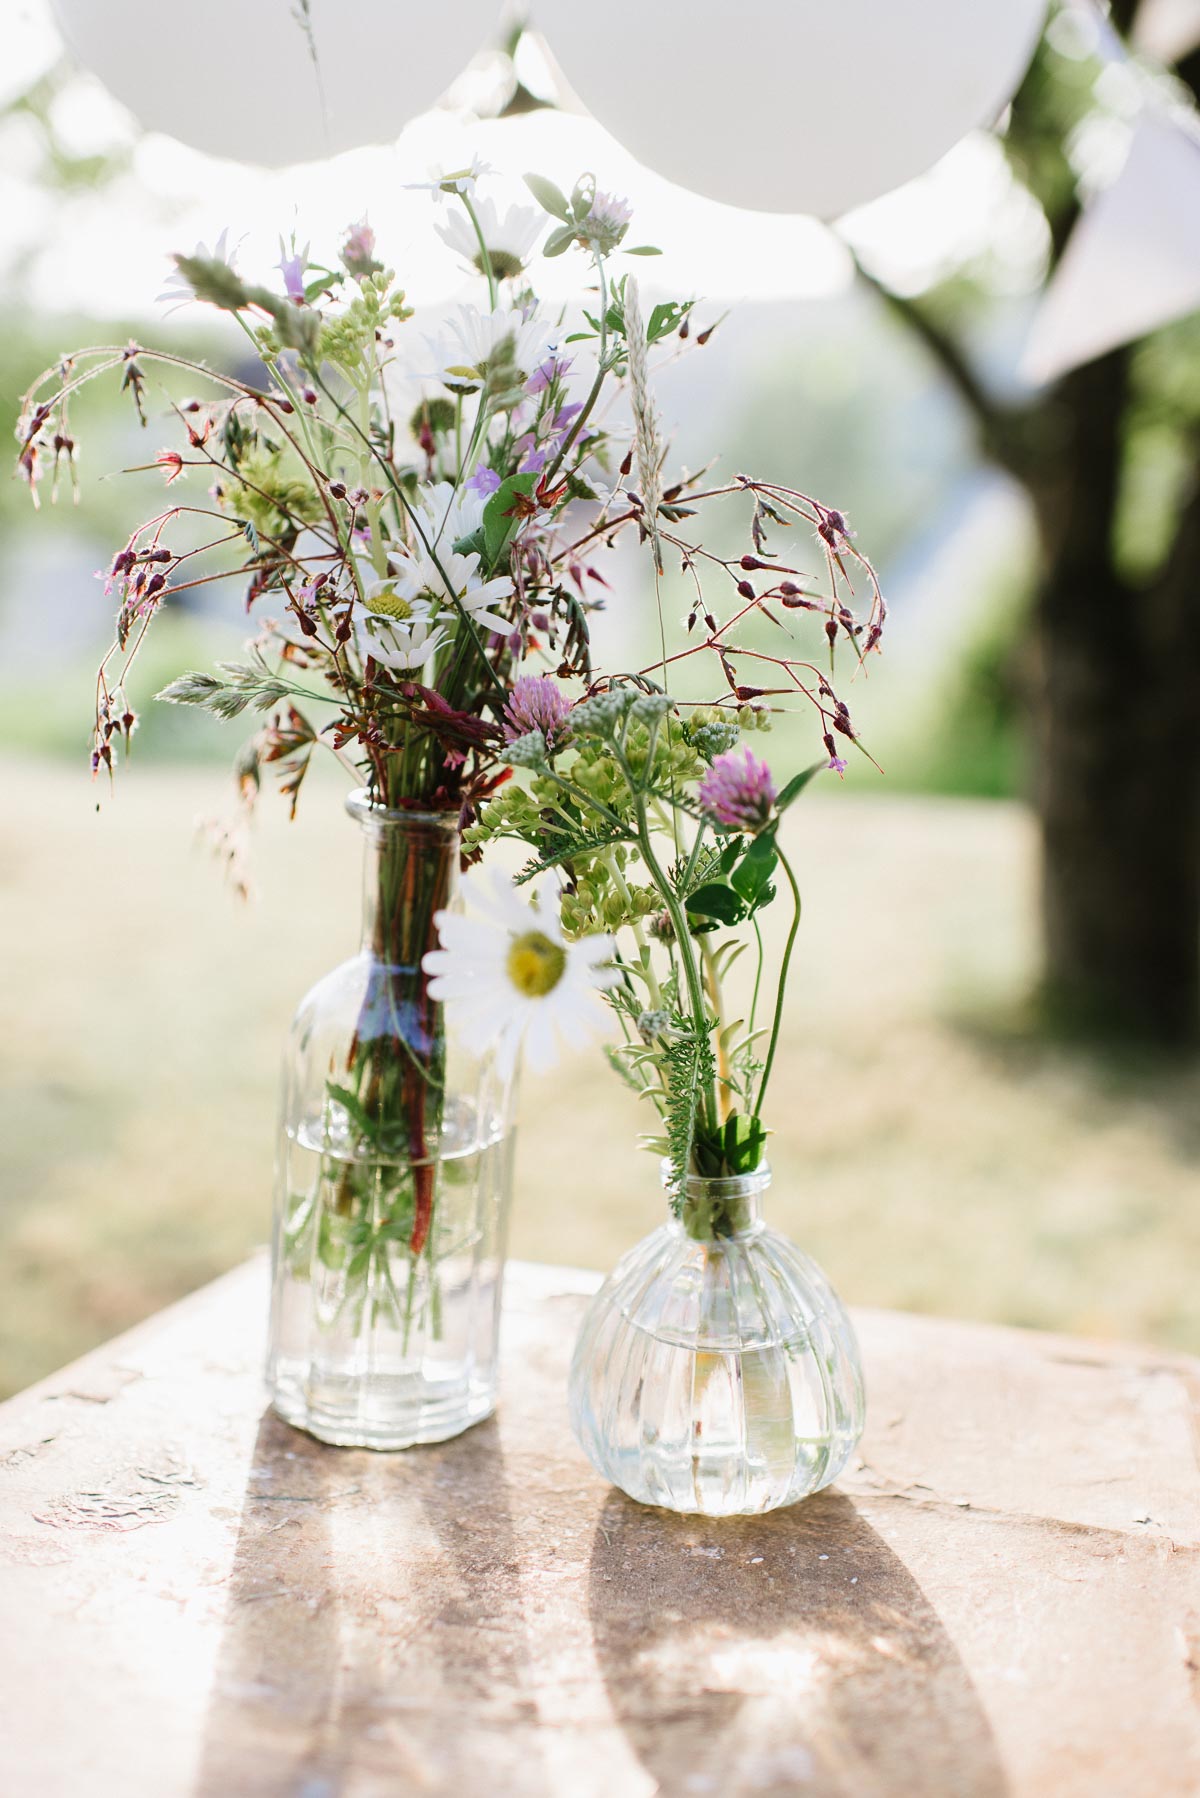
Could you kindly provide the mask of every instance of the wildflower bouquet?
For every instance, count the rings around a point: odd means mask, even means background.
[[[665,299],[644,316],[635,279],[613,265],[628,249],[629,209],[583,176],[569,196],[539,177],[526,177],[537,206],[500,213],[480,193],[477,165],[430,181],[441,234],[481,282],[483,306],[462,305],[438,337],[417,339],[409,303],[365,222],[348,231],[336,266],[288,243],[273,286],[245,279],[224,247],[177,257],[173,291],[236,320],[264,372],[251,380],[149,345],[99,346],[69,355],[27,395],[18,428],[19,466],[36,499],[40,476],[75,475],[74,396],[93,379],[116,378],[146,423],[160,402],[178,437],[151,462],[173,492],[115,553],[105,584],[118,600],[115,640],[99,667],[91,768],[109,777],[136,729],[129,677],[156,617],[190,591],[236,575],[257,628],[243,659],[183,674],[157,697],[225,717],[261,717],[235,768],[246,811],[273,772],[293,812],[315,754],[330,752],[359,786],[349,803],[370,840],[364,954],[313,990],[296,1019],[285,1095],[271,1376],[278,1410],[330,1440],[393,1447],[452,1433],[491,1408],[502,1227],[480,1221],[507,1179],[487,1160],[494,1139],[481,1100],[460,1115],[447,1067],[446,1012],[458,1013],[507,1081],[523,1047],[534,1064],[591,1033],[594,991],[604,992],[624,1035],[611,1060],[657,1107],[680,1206],[689,1179],[756,1168],[799,898],[776,826],[819,765],[841,770],[856,729],[830,681],[839,643],[859,662],[878,645],[885,612],[877,581],[838,512],[790,488],[740,475],[706,488],[703,473],[669,480],[650,385],[651,357],[702,344],[689,300]],[[607,584],[594,565],[625,531],[647,544],[659,589],[660,658],[637,673],[597,675],[588,623]],[[764,729],[782,695],[811,704],[824,750],[820,763],[778,785],[741,737]],[[468,865],[496,838],[516,837],[534,852],[516,885],[500,880],[489,920],[453,910],[460,834]],[[577,317],[549,311],[531,285],[537,259],[577,250],[590,265],[589,297]],[[783,878],[796,906],[766,1025],[758,1020],[765,978],[758,918]],[[749,509],[745,552],[717,555],[688,521],[729,500]],[[722,981],[750,933],[759,961],[746,1020],[730,1018]],[[686,642],[669,648],[660,581],[676,562],[691,585]],[[776,544],[794,526],[813,530],[818,573],[803,574]],[[870,610],[860,621],[849,606],[853,567],[865,576]],[[792,654],[792,625],[809,614],[817,644]],[[672,695],[691,668],[711,685],[702,699]],[[765,621],[788,641],[777,654],[746,630]],[[491,1351],[470,1308],[491,1293]],[[194,381],[200,397],[174,398],[167,382]],[[199,480],[207,491],[176,498],[176,483]]]

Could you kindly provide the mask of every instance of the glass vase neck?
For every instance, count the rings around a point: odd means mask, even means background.
[[[669,1162],[664,1161],[661,1172],[663,1184],[670,1197],[679,1225],[687,1235],[698,1241],[715,1241],[754,1234],[762,1227],[761,1201],[770,1184],[771,1170],[764,1162],[753,1173],[712,1178],[689,1174],[682,1186],[673,1178]]]
[[[417,971],[425,951],[435,943],[430,933],[434,913],[453,904],[457,891],[461,849],[458,813],[393,810],[373,802],[366,789],[357,789],[346,798],[346,810],[362,829],[364,838],[364,871],[361,952],[392,966]]]

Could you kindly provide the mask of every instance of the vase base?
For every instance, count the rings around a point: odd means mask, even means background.
[[[494,1413],[496,1401],[495,1389],[481,1383],[466,1390],[391,1405],[379,1394],[346,1394],[340,1403],[334,1395],[317,1399],[297,1382],[276,1382],[271,1389],[272,1408],[284,1422],[331,1446],[368,1448],[375,1451],[390,1452],[452,1439]]]
[[[755,1516],[801,1503],[833,1484],[854,1444],[851,1440],[843,1444],[797,1445],[796,1460],[790,1483],[782,1481],[772,1469],[736,1466],[718,1459],[707,1469],[701,1456],[694,1457],[685,1465],[678,1460],[664,1467],[642,1453],[608,1456],[598,1468],[626,1496],[643,1505],[679,1514],[712,1518]]]

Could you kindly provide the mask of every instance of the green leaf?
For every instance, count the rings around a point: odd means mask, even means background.
[[[493,569],[519,527],[521,520],[513,511],[514,503],[518,495],[529,496],[539,477],[533,471],[510,476],[492,495],[485,506],[483,516],[483,534],[486,566]]]
[[[657,256],[663,253],[659,247],[648,245],[640,245],[623,250],[624,254],[639,256]]]
[[[734,836],[722,850],[717,865],[722,874],[728,876],[738,861],[742,853],[743,844],[740,836]]]
[[[652,309],[647,325],[647,342],[652,344],[675,331],[692,307],[690,303],[681,305],[676,302],[661,302]]]
[[[773,831],[766,831],[750,843],[730,877],[732,887],[746,902],[752,913],[761,905],[769,902],[766,896],[771,890],[771,878],[778,864]]]
[[[827,761],[819,761],[795,776],[787,783],[778,797],[776,807],[779,812],[784,811],[799,795],[814,777],[828,766]]]
[[[686,904],[688,912],[714,918],[727,925],[737,924],[746,914],[743,899],[729,886],[716,882],[703,885],[688,897]]]
[[[575,220],[582,224],[589,214],[595,199],[596,185],[594,175],[585,175],[580,177],[571,195],[570,208]]]
[[[566,197],[554,183],[545,177],[535,174],[525,173],[524,180],[532,195],[547,213],[565,222],[571,222],[571,213]]]
[[[542,255],[548,258],[559,256],[567,250],[575,239],[575,227],[571,223],[560,227],[550,235],[543,247]]]
[[[665,1116],[675,1204],[679,1203],[688,1172],[696,1136],[696,1124],[701,1092],[712,1083],[715,1073],[715,1064],[707,1032],[698,1033],[678,1018],[679,1034],[664,1053],[667,1066],[667,1102]]]
[[[326,1089],[329,1097],[342,1106],[361,1133],[370,1140],[374,1140],[378,1135],[378,1125],[365,1110],[356,1094],[349,1089],[334,1082],[329,1082]]]
[[[761,1161],[766,1137],[766,1132],[759,1118],[735,1112],[727,1119],[724,1128],[723,1153],[731,1174],[753,1173]]]

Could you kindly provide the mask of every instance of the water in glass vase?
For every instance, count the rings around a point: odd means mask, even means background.
[[[489,1413],[494,1404],[498,1321],[505,1253],[505,1202],[511,1180],[512,1132],[496,1132],[481,1140],[469,1126],[462,1103],[443,1123],[441,1152],[435,1165],[437,1199],[427,1240],[419,1253],[412,1252],[416,1166],[407,1160],[355,1154],[342,1144],[323,1145],[320,1131],[308,1126],[289,1133],[279,1178],[288,1195],[278,1212],[272,1363],[269,1374],[279,1414],[331,1442],[393,1448],[452,1436]]]
[[[300,1003],[287,1043],[277,1164],[268,1385],[276,1412],[330,1444],[392,1449],[449,1438],[491,1413],[496,1401],[499,1315],[511,1186],[513,1080],[487,1048],[456,1038],[430,993],[422,957],[437,940],[436,916],[454,903],[460,851],[456,817],[384,810],[356,793],[347,806],[364,830],[367,845],[362,949],[319,981]]]
[[[572,1425],[579,1443],[598,1470],[632,1497],[646,1503],[711,1516],[757,1513],[795,1502],[831,1483],[845,1465],[864,1428],[864,1399],[857,1343],[846,1311],[816,1264],[758,1218],[758,1200],[770,1177],[765,1169],[737,1180],[691,1182],[678,1216],[645,1239],[618,1266],[590,1307],[574,1355],[570,1385]]]

